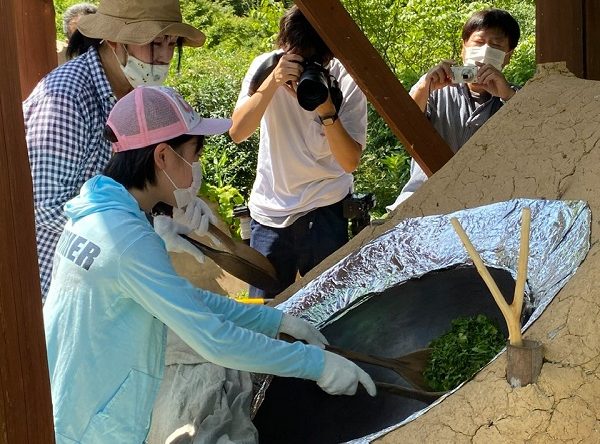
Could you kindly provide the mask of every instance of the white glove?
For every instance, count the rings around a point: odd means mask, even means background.
[[[185,210],[173,208],[173,218],[176,222],[189,228],[189,232],[193,232],[199,236],[205,236],[208,232],[209,222],[216,226],[217,220],[209,206],[202,199],[195,197],[185,208]]]
[[[282,319],[279,329],[279,333],[283,333],[293,337],[299,340],[303,340],[310,344],[323,349],[329,344],[327,340],[313,325],[302,319],[294,316],[289,315],[284,313]]]
[[[189,234],[192,230],[188,227],[177,222],[170,217],[165,215],[154,216],[154,230],[163,240],[168,251],[173,252],[190,254],[200,263],[204,263],[204,257],[203,253],[189,242],[182,238],[179,234]]]
[[[355,395],[359,381],[371,396],[375,396],[377,391],[374,382],[368,374],[352,362],[334,353],[324,351],[325,356],[323,372],[316,383],[326,392],[333,395]]]

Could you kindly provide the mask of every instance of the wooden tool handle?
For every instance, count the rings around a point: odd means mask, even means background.
[[[231,253],[233,253],[235,248],[234,240],[229,236],[211,223],[209,223],[209,233],[215,236],[219,242],[221,242],[226,249]]]
[[[386,391],[391,394],[397,395],[412,399],[418,400],[429,404],[448,392],[430,392],[416,389],[412,389],[394,384],[374,381],[378,390]]]
[[[397,363],[392,359],[383,358],[345,349],[330,345],[326,345],[326,350],[330,351],[351,360],[381,366],[387,368],[395,369]]]

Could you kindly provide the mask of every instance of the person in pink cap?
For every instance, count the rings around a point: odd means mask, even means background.
[[[105,133],[111,141],[114,153],[102,175],[95,176],[84,184],[79,195],[66,203],[67,223],[56,248],[52,281],[43,311],[57,443],[144,443],[149,430],[152,407],[163,375],[166,325],[212,365],[240,370],[315,380],[322,389],[331,394],[354,394],[360,382],[374,396],[375,387],[370,377],[352,362],[322,349],[327,342],[318,330],[307,322],[270,307],[245,305],[193,286],[173,270],[163,239],[157,235],[145,214],[160,202],[173,206],[190,221],[186,226],[164,216],[161,222],[174,238],[179,233],[188,233],[204,222],[194,216],[194,198],[200,179],[197,163],[205,136],[226,132],[232,123],[228,119],[202,119],[173,89],[153,86],[136,88],[117,102],[109,116]],[[231,442],[212,435],[200,429],[194,431],[194,442]],[[307,342],[290,343],[275,339],[280,332]],[[230,386],[224,379],[221,391],[226,392]]]

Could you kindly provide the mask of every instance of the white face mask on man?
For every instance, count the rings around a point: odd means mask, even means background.
[[[143,85],[152,86],[161,86],[166,79],[169,69],[169,64],[151,64],[142,61],[128,53],[125,47],[124,48],[127,55],[127,61],[125,66],[120,65],[123,72],[132,86],[135,87]]]
[[[175,199],[177,208],[181,209],[185,207],[196,198],[197,194],[200,189],[202,181],[202,170],[200,162],[197,161],[190,164],[187,160],[184,159],[181,155],[171,148],[176,155],[182,159],[185,163],[191,167],[192,171],[192,184],[187,188],[179,188],[169,176],[164,169],[162,170],[166,176],[175,188],[173,192]]]
[[[464,64],[474,66],[478,62],[485,64],[489,64],[501,71],[506,54],[504,51],[491,47],[486,44],[482,46],[475,46],[465,47],[465,57]]]

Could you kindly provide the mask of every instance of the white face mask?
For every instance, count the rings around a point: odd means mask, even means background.
[[[183,160],[187,164],[192,168],[192,182],[189,188],[178,188],[177,186],[166,172],[165,170],[162,170],[166,176],[175,188],[173,192],[175,199],[177,208],[182,209],[186,207],[190,202],[196,198],[197,194],[200,189],[202,181],[202,170],[200,162],[196,161],[191,164],[188,162],[174,150],[172,151]]]
[[[125,66],[120,65],[123,72],[130,83],[134,88],[141,85],[158,86],[163,84],[168,74],[169,69],[169,65],[149,64],[138,59],[131,55],[125,50],[127,53],[127,61]]]
[[[491,47],[486,44],[482,46],[465,47],[465,57],[464,64],[473,66],[478,62],[491,65],[501,71],[506,54],[504,51]]]

